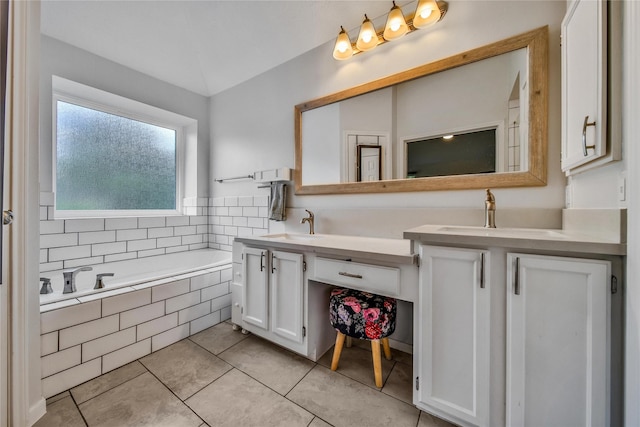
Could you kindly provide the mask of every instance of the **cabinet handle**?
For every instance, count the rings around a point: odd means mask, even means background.
[[[485,254],[483,251],[481,254],[480,279],[480,288],[484,289],[485,287]]]
[[[272,252],[271,254],[271,273],[273,274],[276,269],[274,265],[276,259],[274,254]]]
[[[514,287],[514,291],[515,295],[520,295],[519,271],[519,258],[518,256],[515,260],[515,272]]]
[[[260,271],[262,272],[264,269],[264,265],[265,251],[261,252],[260,265]]]
[[[347,272],[339,272],[338,274],[342,276],[350,277],[353,278],[362,279],[363,277],[362,275],[349,273]]]
[[[587,146],[586,137],[587,126],[596,126],[596,122],[595,121],[591,122],[588,122],[588,120],[589,116],[587,115],[584,120],[582,132],[582,141],[583,155],[586,157],[588,154],[587,149],[596,149],[595,145],[591,145]]]

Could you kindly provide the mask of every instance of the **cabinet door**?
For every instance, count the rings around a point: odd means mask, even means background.
[[[300,344],[303,340],[303,308],[304,304],[303,297],[303,255],[279,251],[271,251],[271,282],[270,286],[271,298],[271,328],[274,334]]]
[[[507,262],[507,409],[506,418],[508,426],[609,426],[607,390],[610,291],[609,290],[610,267],[609,262],[544,256],[509,254]]]
[[[566,171],[607,155],[607,37],[607,0],[575,0],[570,5],[562,24],[562,170]]]
[[[489,415],[489,351],[490,347],[489,318],[490,313],[489,282],[489,253],[484,251],[425,246],[421,246],[421,256],[417,340],[419,347],[419,357],[417,365],[418,387],[414,395],[414,403],[419,407],[463,425],[488,425]]]
[[[264,329],[268,329],[268,299],[269,295],[268,290],[268,251],[264,249],[249,248],[245,247],[243,251],[243,264],[244,284],[242,288],[242,320],[248,323]]]

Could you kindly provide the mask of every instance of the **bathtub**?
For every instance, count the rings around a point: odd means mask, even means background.
[[[76,292],[62,295],[63,283],[62,270],[42,273],[43,277],[51,277],[54,293],[41,296],[40,315],[41,373],[43,396],[50,397],[229,319],[231,315],[232,256],[230,252],[210,249],[199,250],[103,264],[92,266],[93,270],[76,275]],[[104,278],[105,289],[93,290],[96,274],[113,272],[116,276]]]
[[[146,284],[198,271],[231,264],[233,255],[229,252],[212,249],[197,250],[101,264],[91,266],[93,271],[80,271],[76,276],[76,292],[63,294],[64,280],[62,270],[41,273],[41,277],[50,277],[53,293],[48,294],[40,294],[41,311],[48,304],[76,299],[80,302],[87,300],[119,294],[135,290],[137,285]],[[114,277],[103,277],[105,288],[94,290],[96,275],[102,273],[114,273]],[[68,304],[61,303],[45,308],[57,308]]]

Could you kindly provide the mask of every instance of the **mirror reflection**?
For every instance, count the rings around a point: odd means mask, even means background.
[[[445,188],[479,188],[485,186],[507,186],[544,185],[546,177],[546,59],[547,27],[540,29],[358,87],[296,106],[296,193],[301,194],[317,194],[338,192],[413,191],[431,189],[433,180],[439,179],[438,190],[446,179]],[[409,187],[397,184],[413,180]]]
[[[520,127],[520,123],[526,123],[522,116],[526,109],[519,107],[527,102],[527,48],[518,50],[379,90],[304,112],[302,116],[303,162],[303,184],[324,184],[481,173],[521,171],[527,160],[520,157],[526,153],[526,126]],[[371,147],[380,147],[375,153]]]

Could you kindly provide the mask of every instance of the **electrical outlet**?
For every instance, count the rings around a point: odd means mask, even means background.
[[[618,191],[619,201],[626,201],[626,178],[625,174],[620,174],[618,181]]]

